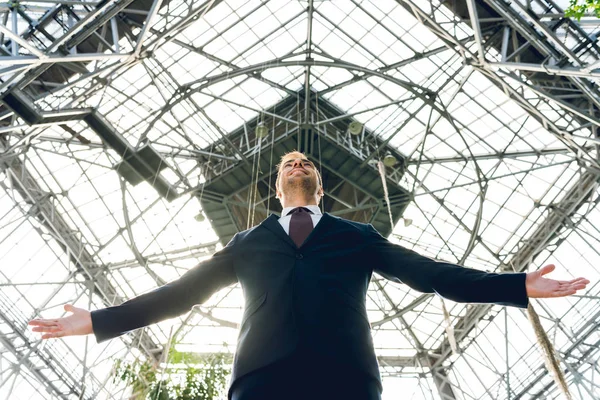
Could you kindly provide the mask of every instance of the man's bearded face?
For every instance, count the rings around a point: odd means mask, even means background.
[[[279,171],[279,189],[283,194],[302,193],[311,196],[315,195],[320,185],[316,169],[313,163],[307,159],[302,153],[293,153],[285,157],[281,164]]]

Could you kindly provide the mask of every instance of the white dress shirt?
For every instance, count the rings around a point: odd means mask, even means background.
[[[278,220],[285,232],[289,235],[289,229],[291,218],[290,212],[297,207],[287,207],[282,210],[281,216]],[[322,215],[320,208],[316,205],[308,205],[306,206],[301,206],[308,209],[312,212],[310,215],[312,219],[313,225],[313,229],[321,219]]]

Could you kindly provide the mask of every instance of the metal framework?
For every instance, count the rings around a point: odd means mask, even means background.
[[[98,346],[91,337],[44,342],[26,328],[29,318],[62,315],[65,302],[91,309],[114,305],[170,281],[219,248],[236,232],[281,209],[275,198],[275,166],[281,153],[294,147],[305,151],[322,167],[326,193],[323,208],[335,214],[376,224],[391,240],[429,256],[488,271],[530,271],[552,261],[563,276],[586,276],[594,283],[600,275],[600,133],[600,47],[597,42],[600,20],[584,17],[579,23],[563,16],[562,5],[551,0],[456,0],[238,1],[211,0],[47,1],[25,0],[0,4],[0,379],[0,398],[119,399],[131,390],[110,378],[114,360],[144,357],[160,363],[169,342],[176,339],[180,350],[206,354],[233,351],[241,312],[241,288],[229,287],[181,318],[156,324]],[[488,305],[447,304],[458,352],[452,352],[439,299],[375,277],[369,290],[368,309],[384,382],[384,398],[424,399],[556,399],[560,395],[546,369],[523,311]],[[600,398],[600,327],[599,285],[593,285],[583,296],[534,303],[562,363],[574,399]],[[386,170],[394,223],[391,227],[375,165],[387,155],[397,159]]]

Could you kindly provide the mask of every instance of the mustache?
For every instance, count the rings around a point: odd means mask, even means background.
[[[300,168],[293,168],[288,174],[288,175],[294,172],[295,171],[299,170],[300,171],[307,172],[307,170],[303,168],[299,167]]]

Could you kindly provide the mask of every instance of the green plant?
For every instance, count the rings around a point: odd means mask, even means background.
[[[173,344],[170,349],[167,366],[161,369],[147,360],[137,360],[133,362],[128,362],[117,359],[114,365],[113,384],[119,380],[125,382],[132,387],[132,395],[129,400],[215,400],[226,393],[226,386],[229,370],[226,366],[226,355],[218,354],[204,357],[194,353],[178,352]]]
[[[579,21],[587,12],[593,13],[596,17],[600,18],[600,0],[570,0],[570,5],[565,11],[565,16],[574,18]]]

